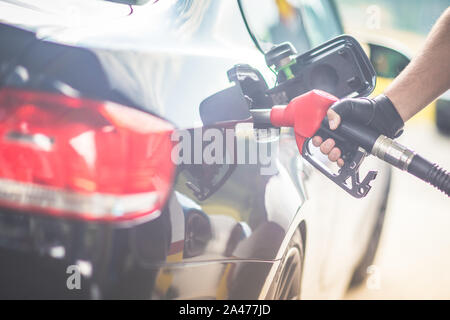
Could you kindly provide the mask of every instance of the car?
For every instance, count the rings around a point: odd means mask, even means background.
[[[0,1],[0,97],[1,111],[0,175],[0,297],[11,299],[331,299],[342,298],[350,284],[362,283],[373,260],[382,227],[390,182],[390,170],[386,165],[367,157],[363,169],[379,170],[368,197],[354,199],[310,165],[298,152],[293,131],[273,131],[260,135],[249,121],[203,123],[199,107],[205,99],[231,86],[226,72],[238,64],[248,64],[257,69],[271,87],[276,78],[265,62],[263,50],[271,42],[290,41],[280,33],[292,22],[299,37],[294,45],[301,53],[343,32],[331,1],[299,2],[291,8],[285,1],[257,3],[272,20],[262,19],[262,12],[254,9],[256,1],[244,0],[191,1],[187,0],[137,1],[46,0],[39,1]],[[248,155],[251,145],[263,148],[270,142],[275,145],[273,167],[267,172],[267,163],[228,162],[218,163],[173,161],[174,147],[178,146],[178,156],[185,157],[198,146],[203,153],[214,138],[206,135],[207,129],[223,132],[230,130],[236,141],[244,141],[244,153]],[[232,106],[228,100],[217,106],[217,114],[225,115]],[[269,29],[281,38],[258,38]],[[195,143],[184,148],[182,144],[191,141],[182,134],[192,135]],[[225,148],[224,160],[230,156]]]

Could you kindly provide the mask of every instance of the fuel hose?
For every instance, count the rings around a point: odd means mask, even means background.
[[[375,142],[371,151],[372,154],[381,159],[402,170],[406,171],[424,181],[430,184],[446,194],[448,196],[450,196],[450,173],[438,165],[427,160],[418,154],[402,145],[383,135],[380,135]]]
[[[343,140],[348,140],[353,141],[378,158],[398,168],[411,174],[435,187],[450,197],[450,173],[438,165],[427,160],[415,152],[395,141],[383,135],[381,135],[368,127],[343,121],[339,127],[335,130],[335,134]],[[330,136],[331,131],[328,126],[328,120],[322,121],[322,125],[318,132],[318,135],[325,136]]]

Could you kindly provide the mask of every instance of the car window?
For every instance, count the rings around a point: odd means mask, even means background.
[[[304,23],[311,45],[314,47],[322,43],[343,33],[341,24],[335,8],[331,0],[291,0],[297,6],[302,7]]]
[[[250,30],[254,35],[260,47],[266,52],[274,44],[278,44],[287,41],[291,42],[300,54],[317,45],[342,33],[342,29],[332,2],[329,0],[240,0],[244,14]]]
[[[294,45],[298,52],[302,52],[308,50],[310,46],[303,24],[301,12],[299,8],[292,5],[287,0],[241,0],[242,7],[248,24],[249,28],[256,38],[264,52],[271,48],[273,44],[277,44],[288,41]]]

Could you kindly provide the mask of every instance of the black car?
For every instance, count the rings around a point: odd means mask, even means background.
[[[351,283],[361,283],[374,256],[382,225],[390,174],[379,162],[366,161],[367,167],[379,169],[379,173],[368,196],[357,201],[304,161],[298,152],[293,132],[289,130],[259,132],[249,121],[229,121],[206,124],[198,108],[206,98],[232,85],[227,78],[227,71],[237,64],[248,64],[258,69],[271,87],[276,79],[266,64],[263,53],[271,44],[290,40],[301,53],[343,32],[331,1],[306,2],[298,5],[283,1],[179,0],[141,1],[43,0],[0,0],[0,207],[0,294],[1,298],[88,299],[132,298],[143,299],[280,299],[341,297]],[[231,131],[234,140],[261,148],[270,143],[276,156],[268,172],[266,163],[229,162],[219,163],[177,163],[173,161],[174,132],[184,132],[200,139],[200,150],[214,139],[203,135],[209,128],[213,133]],[[226,103],[217,107],[218,115],[228,115]]]

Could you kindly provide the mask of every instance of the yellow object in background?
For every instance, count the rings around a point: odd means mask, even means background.
[[[421,111],[411,118],[408,122],[411,123],[429,121],[434,122],[436,110],[436,102],[434,101],[431,103]],[[371,95],[373,97],[384,92],[384,91],[387,87],[393,80],[393,79],[381,77],[377,77],[376,87]]]

